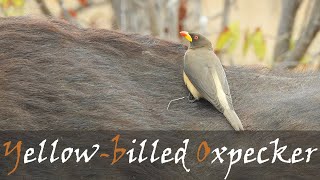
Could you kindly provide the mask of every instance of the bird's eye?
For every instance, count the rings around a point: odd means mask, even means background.
[[[198,40],[198,36],[194,36],[194,39],[197,40]]]

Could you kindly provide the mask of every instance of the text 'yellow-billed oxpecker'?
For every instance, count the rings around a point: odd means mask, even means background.
[[[216,109],[223,113],[233,128],[238,131],[244,130],[243,126],[233,107],[229,87],[225,73],[221,63],[219,59],[215,54],[213,50],[211,42],[207,38],[200,34],[196,33],[189,33],[185,31],[181,31],[180,35],[186,38],[190,43],[190,45],[184,56],[184,70],[183,75],[184,81],[186,85],[192,96],[189,93],[189,100],[193,102],[198,99],[203,98],[207,100],[214,105]]]

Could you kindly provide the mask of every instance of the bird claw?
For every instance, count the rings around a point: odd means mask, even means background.
[[[196,99],[195,99],[193,95],[192,95],[190,92],[188,96],[188,101],[191,103],[193,103],[198,100]]]

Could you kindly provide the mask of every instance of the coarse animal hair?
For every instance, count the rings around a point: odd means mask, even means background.
[[[172,103],[169,110],[165,109],[170,100],[189,94],[182,80],[182,63],[185,47],[181,44],[175,43],[137,34],[126,34],[109,30],[79,28],[64,21],[53,19],[48,20],[25,17],[11,17],[0,19],[0,127],[4,130],[70,130],[74,129],[91,130],[117,129],[126,130],[233,130],[224,116],[220,113],[209,103],[204,100],[194,103],[190,103],[186,100],[182,100]],[[233,100],[234,107],[246,130],[318,130],[320,126],[320,73],[311,73],[297,74],[271,71],[265,68],[251,67],[225,67],[226,72]]]

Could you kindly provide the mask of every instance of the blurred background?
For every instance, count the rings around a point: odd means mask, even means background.
[[[274,68],[283,68],[298,71],[318,71],[320,67],[320,38],[318,34],[320,27],[320,0],[201,0],[0,0],[0,16],[29,16],[45,18],[60,18],[84,28],[102,28],[154,36],[163,39],[188,44],[185,40],[179,37],[179,31],[184,30],[191,32],[200,32],[209,38],[213,43],[214,49],[225,65],[261,65]]]

